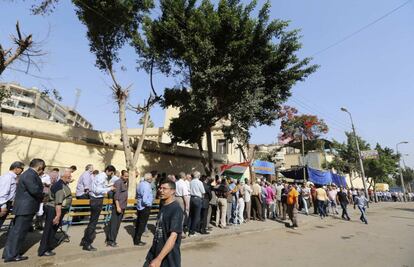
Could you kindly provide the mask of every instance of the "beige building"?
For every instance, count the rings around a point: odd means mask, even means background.
[[[10,97],[3,102],[0,107],[0,112],[10,114],[16,116],[28,117],[51,121],[64,124],[68,124],[77,127],[81,127],[89,129],[93,128],[91,123],[89,122],[76,111],[68,107],[64,106],[48,97],[36,88],[35,87],[29,88],[24,87],[16,83],[0,83],[0,90],[5,90],[10,93]]]
[[[221,123],[219,123],[214,127],[212,129],[212,144],[213,152],[222,155],[226,155],[227,161],[226,163],[236,163],[244,161],[241,151],[237,147],[237,140],[233,140],[233,143],[226,140],[223,133],[220,128],[221,128]],[[171,120],[179,115],[179,111],[174,108],[167,108],[165,112],[165,118],[163,127],[157,128],[147,128],[146,135],[145,139],[159,143],[167,144],[171,144],[171,139],[168,133],[169,128]],[[142,128],[134,128],[132,129],[128,129],[128,136],[135,137],[139,138],[142,134]],[[190,148],[194,149],[198,151],[198,146],[195,144],[189,144],[179,143],[178,146]],[[120,130],[118,129],[110,133],[114,138],[120,138],[121,134]],[[204,150],[207,150],[207,139],[205,135],[202,141]],[[190,131],[192,129],[187,129]]]
[[[103,170],[106,165],[112,164],[119,170],[125,169],[125,159],[119,131],[109,132],[103,132],[57,123],[47,120],[42,120],[21,116],[14,116],[10,114],[0,113],[0,173],[6,172],[12,162],[18,160],[28,164],[32,158],[41,158],[45,160],[49,169],[56,167],[61,169],[73,165],[78,166],[78,171],[74,173],[75,182],[87,164],[94,164],[96,169]],[[149,129],[147,139],[144,143],[143,152],[139,158],[137,166],[140,174],[153,170],[169,173],[177,173],[181,171],[190,172],[194,170],[204,171],[198,149],[188,146],[175,146],[165,142],[169,140],[166,127]],[[213,156],[216,167],[222,164],[233,162],[239,162],[240,152],[231,144],[224,150],[217,149],[223,137],[216,128],[213,132],[213,142],[217,143]],[[130,134],[140,136],[142,129],[129,129]],[[72,189],[76,187],[76,182],[71,184]],[[167,111],[166,121],[170,118]],[[206,151],[203,156],[207,156]]]

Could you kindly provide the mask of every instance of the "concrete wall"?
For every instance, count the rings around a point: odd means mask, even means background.
[[[27,164],[35,157],[44,159],[49,168],[55,167],[62,168],[75,164],[79,170],[73,174],[76,180],[88,163],[94,164],[96,169],[103,170],[106,164],[112,164],[118,169],[125,169],[124,154],[120,140],[109,133],[90,130],[82,128],[77,128],[48,121],[14,116],[6,114],[1,114],[0,119],[0,173],[6,172],[13,161],[19,160]],[[153,170],[169,173],[177,173],[181,171],[189,172],[195,169],[203,171],[200,159],[199,152],[195,149],[180,147],[175,147],[165,144],[149,141],[145,141],[144,146],[144,151],[140,156],[138,163],[138,168],[141,173]],[[227,161],[226,155],[214,154],[215,164],[221,164]],[[75,188],[76,183],[70,185]]]

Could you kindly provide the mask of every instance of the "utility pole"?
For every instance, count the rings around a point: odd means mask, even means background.
[[[302,157],[303,173],[303,177],[305,183],[306,181],[306,170],[305,159],[304,144],[304,135],[302,132],[301,136],[302,148]]]
[[[81,93],[81,89],[77,89],[79,88],[75,89],[75,101],[73,107],[74,112],[77,108],[79,101],[79,100]]]
[[[359,159],[359,163],[361,171],[362,178],[365,196],[368,200],[369,198],[368,193],[366,185],[365,177],[365,173],[363,164],[362,157],[359,145],[359,143],[354,125],[352,116],[351,114],[346,108],[342,107],[341,110],[342,111],[347,112],[350,117],[353,133],[355,140],[357,151]]]
[[[403,193],[403,198],[405,202],[406,200],[406,192],[405,187],[404,180],[402,172],[401,164],[401,160],[400,158],[398,162],[399,168],[399,172],[401,181],[401,185]],[[408,142],[407,141],[403,141],[396,144],[396,149],[397,155],[399,154],[398,147],[398,145],[403,144],[408,144]],[[401,156],[402,158],[402,155]]]

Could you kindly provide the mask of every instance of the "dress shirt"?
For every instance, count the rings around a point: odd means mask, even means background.
[[[284,187],[283,185],[279,184],[276,186],[276,199],[279,201],[281,201],[282,190]]]
[[[244,201],[246,202],[250,202],[251,200],[251,196],[252,190],[250,186],[251,185],[245,184],[243,186],[243,191]]]
[[[128,182],[121,179],[118,179],[114,184],[115,189],[114,196],[114,200],[119,202],[119,205],[122,210],[125,210],[126,206],[127,208],[128,192]]]
[[[364,196],[356,196],[354,204],[354,206],[356,205],[361,208],[362,208],[366,207],[368,203],[368,199]]]
[[[194,196],[202,198],[205,191],[203,184],[198,178],[195,178],[191,180],[190,185],[190,192],[191,196]]]
[[[275,195],[271,187],[272,186],[267,186],[266,189],[266,194],[267,192],[266,198],[266,202],[267,204],[271,204],[273,202]]]
[[[92,174],[90,171],[86,171],[79,177],[76,189],[76,196],[81,196],[85,194],[85,191],[86,189],[91,190],[92,178]]]
[[[152,207],[152,205],[154,197],[152,191],[151,184],[147,181],[143,180],[145,181],[141,181],[137,187],[136,193],[137,203],[137,210],[142,210],[147,207]]]
[[[117,180],[121,179],[117,176],[116,175],[112,176],[109,183],[112,184],[114,184]]]
[[[14,199],[16,191],[16,179],[17,175],[13,172],[9,171],[9,172],[0,177],[0,206]]]
[[[186,182],[182,179],[181,179],[176,182],[176,195],[177,197],[181,197],[188,196],[190,193],[190,191]]]
[[[327,194],[325,190],[326,189],[321,188],[317,188],[316,191],[316,196],[317,200],[322,201],[324,201],[328,200]]]
[[[261,192],[261,188],[259,184],[255,183],[254,183],[252,187],[252,196],[259,196]]]
[[[111,192],[111,187],[109,187],[108,178],[107,174],[104,172],[99,173],[101,174],[96,175],[92,181],[90,195],[95,198],[103,198],[105,193],[108,193],[110,190]]]

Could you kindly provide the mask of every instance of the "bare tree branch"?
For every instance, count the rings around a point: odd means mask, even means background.
[[[40,56],[40,50],[30,50],[33,45],[32,35],[31,34],[24,38],[20,29],[19,23],[17,20],[16,27],[17,37],[13,36],[11,37],[16,46],[14,53],[12,48],[6,50],[6,52],[0,44],[0,76],[4,71],[5,69],[17,59],[23,60],[28,65],[26,69],[26,74],[29,70],[30,66],[33,62],[30,58],[32,56]],[[24,60],[21,56],[27,56],[28,58],[26,62]]]

